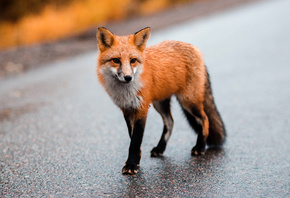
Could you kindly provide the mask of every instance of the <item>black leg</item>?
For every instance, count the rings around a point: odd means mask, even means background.
[[[170,109],[170,98],[169,98],[162,101],[156,102],[153,103],[154,107],[159,113],[162,117],[164,125],[163,130],[163,132],[159,142],[158,145],[151,150],[151,157],[155,157],[162,156],[166,148],[167,143],[171,135],[173,127],[173,121]]]
[[[125,174],[135,174],[137,173],[141,157],[141,145],[143,137],[146,119],[139,119],[135,121],[133,129],[133,132],[131,136],[131,141],[129,149],[129,155],[125,165],[122,170],[122,173]]]
[[[127,126],[130,139],[132,136],[132,131],[134,126],[133,125],[133,120],[131,115],[127,113],[128,114],[124,114],[124,116]]]
[[[199,155],[203,155],[205,154],[205,150],[206,144],[205,139],[202,133],[203,132],[198,132],[198,135],[196,145],[192,148],[191,153],[191,155],[195,156]]]
[[[151,157],[157,157],[162,156],[166,148],[167,142],[168,140],[165,139],[165,135],[168,134],[168,130],[166,126],[164,126],[162,135],[158,144],[158,145],[151,150]]]
[[[208,122],[206,124],[207,119],[207,117],[202,115],[203,113],[199,111],[195,108],[191,108],[191,112],[188,112],[186,109],[182,108],[185,115],[190,125],[195,131],[197,134],[198,135],[196,145],[192,148],[191,153],[191,155],[202,155],[205,153],[206,141],[207,133],[206,133],[204,132],[209,130],[208,129],[206,125]]]

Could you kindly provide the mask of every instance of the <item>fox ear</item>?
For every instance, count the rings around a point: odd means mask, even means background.
[[[149,39],[151,32],[151,31],[150,27],[146,27],[148,28],[145,28],[139,31],[134,34],[134,43],[137,47],[138,48],[142,51],[145,49],[147,40]]]
[[[112,45],[114,41],[114,34],[110,32],[110,31],[103,27],[99,27],[101,28],[98,28],[97,34],[98,46],[100,51],[104,51],[106,48],[110,48]]]

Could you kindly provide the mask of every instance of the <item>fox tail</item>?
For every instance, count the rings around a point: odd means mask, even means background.
[[[209,121],[209,134],[207,140],[207,144],[210,146],[221,146],[225,141],[226,136],[226,132],[224,124],[215,104],[212,92],[209,75],[207,72],[207,81],[205,87],[205,92],[204,109]]]

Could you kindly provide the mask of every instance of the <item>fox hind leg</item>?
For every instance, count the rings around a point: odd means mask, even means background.
[[[163,132],[159,142],[158,145],[151,150],[151,157],[155,157],[162,156],[164,151],[165,151],[167,143],[171,135],[173,127],[174,122],[171,114],[170,105],[170,98],[168,98],[162,101],[154,102],[153,105],[154,107],[161,116],[163,120],[164,125],[163,130]]]
[[[190,125],[198,135],[196,145],[192,148],[191,153],[191,155],[202,155],[205,153],[206,141],[207,138],[209,133],[209,122],[206,114],[203,109],[203,105],[197,105],[193,103],[185,102],[181,100],[178,100],[187,119]]]

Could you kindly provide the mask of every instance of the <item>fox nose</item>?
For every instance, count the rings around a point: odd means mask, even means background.
[[[132,76],[128,75],[127,75],[125,76],[124,77],[125,81],[130,82],[132,80]]]

